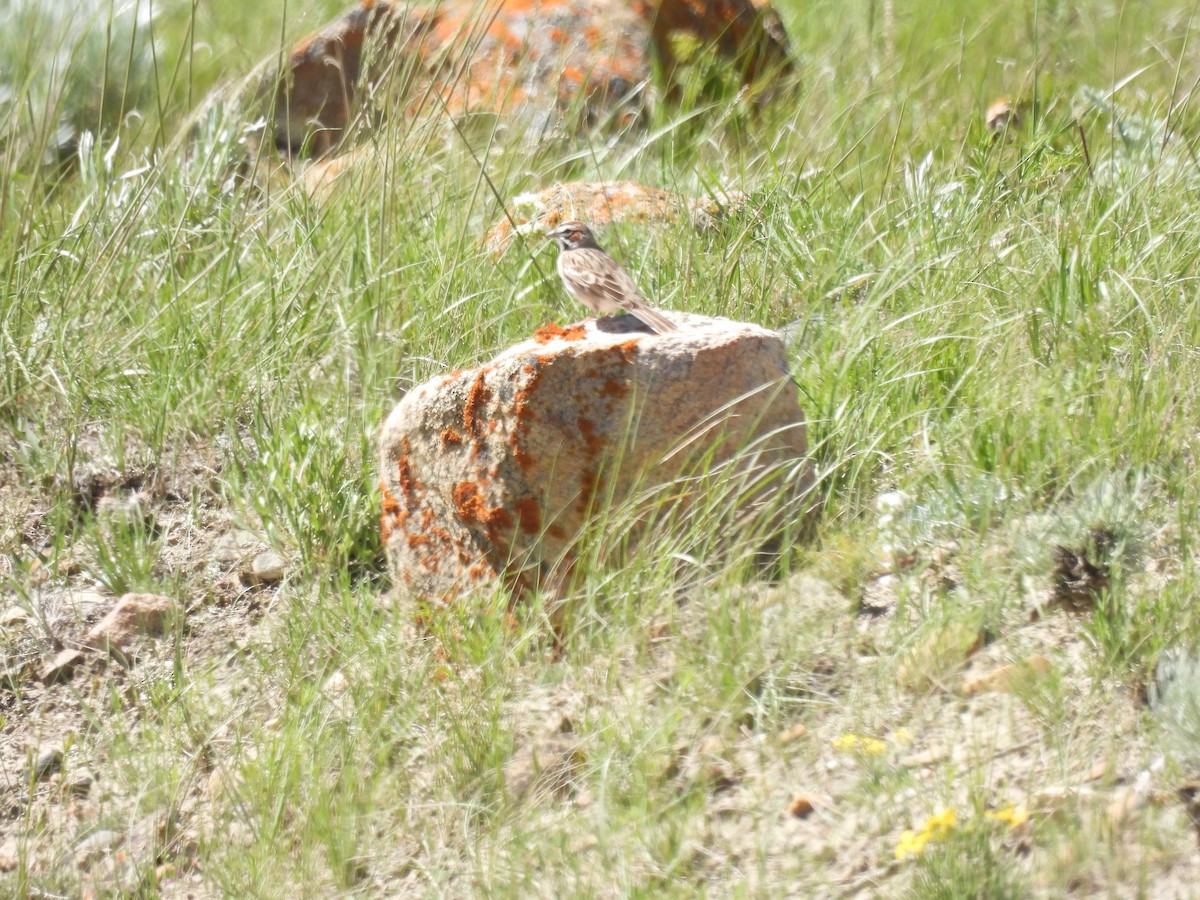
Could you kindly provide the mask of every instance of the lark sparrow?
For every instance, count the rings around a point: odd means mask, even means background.
[[[627,272],[599,246],[588,226],[578,221],[567,221],[550,231],[547,236],[557,242],[561,250],[557,262],[557,270],[567,290],[595,313],[606,314],[624,311],[630,313],[659,334],[677,330],[676,326],[660,314],[647,306],[644,298]]]

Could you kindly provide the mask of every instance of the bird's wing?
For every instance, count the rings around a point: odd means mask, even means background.
[[[601,297],[627,309],[645,303],[645,299],[627,272],[603,252],[587,248],[570,251],[576,254],[587,254],[586,265],[577,265],[570,267],[569,276],[576,284],[579,290],[590,295]]]

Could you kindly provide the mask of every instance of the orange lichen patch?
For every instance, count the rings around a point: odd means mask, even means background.
[[[628,181],[612,182],[571,182],[558,185],[531,196],[515,212],[518,223],[522,225],[533,223],[543,229],[550,229],[564,221],[576,218],[587,221],[595,227],[615,222],[650,222],[677,223],[688,208],[688,199],[668,191]],[[487,245],[497,252],[503,249],[512,238],[512,224],[506,216],[491,228],[486,237]],[[564,79],[568,84],[574,81],[564,71]]]
[[[471,565],[467,570],[467,576],[472,580],[478,581],[490,577],[495,574],[493,568],[485,562],[480,561]]]
[[[380,485],[382,496],[382,512],[380,518],[380,525],[381,535],[384,542],[388,540],[393,529],[402,520],[403,510],[398,502],[388,489],[385,481],[381,478]]]
[[[432,544],[432,541],[426,534],[409,534],[406,539],[409,547],[414,549],[419,546]]]
[[[611,349],[619,354],[625,363],[630,363],[637,352],[640,338],[634,338],[620,344],[614,345]]]
[[[442,432],[441,437],[443,447],[447,447],[451,445],[459,445],[463,443],[463,438],[458,432],[451,428],[447,428]]]
[[[409,510],[418,505],[417,491],[422,487],[413,474],[409,457],[411,450],[406,436],[401,443],[402,452],[396,462],[398,473],[398,483],[403,492],[405,502]]]
[[[608,378],[600,390],[601,396],[617,399],[623,397],[629,392],[629,385],[612,378]]]
[[[509,441],[514,460],[523,470],[527,470],[535,463],[523,444],[523,439],[528,435],[532,422],[537,416],[529,401],[534,394],[542,376],[542,370],[531,365],[526,365],[523,371],[530,377],[524,386],[515,393],[512,406],[515,422]]]
[[[541,528],[541,510],[540,505],[535,497],[527,497],[517,502],[517,516],[520,527],[527,534],[537,534]]]
[[[454,489],[453,496],[456,509],[461,519],[468,524],[475,523],[483,525],[491,535],[511,529],[513,522],[510,513],[501,507],[487,507],[479,493],[478,486],[473,482],[465,481],[457,484]]]
[[[565,539],[566,535],[566,531],[560,524],[554,523],[547,528],[547,534],[556,539],[559,540]]]
[[[739,62],[746,80],[789,67],[787,40],[775,12],[750,0],[655,0],[497,0],[481,10],[478,0],[449,0],[429,5],[379,1],[360,3],[319,32],[294,46],[282,77],[274,71],[264,83],[263,96],[275,95],[275,141],[290,150],[324,154],[338,143],[353,116],[357,92],[364,83],[375,97],[388,96],[377,88],[386,72],[420,73],[399,100],[399,105],[455,114],[488,111],[506,113],[523,108],[541,111],[556,106],[562,112],[580,109],[591,118],[611,112],[617,121],[634,119],[643,111],[644,99],[630,89],[649,78],[655,50],[667,75],[694,62],[696,48],[705,53],[714,50]],[[381,52],[372,64],[363,50],[371,36]],[[445,105],[427,103],[441,94]]]
[[[576,341],[586,337],[586,327],[581,324],[572,325],[564,328],[554,323],[550,323],[538,329],[533,335],[533,339],[539,344],[546,344],[554,340]]]
[[[486,369],[482,367],[478,372],[469,392],[463,408],[463,424],[465,429],[478,441],[484,437],[483,419],[483,411],[491,397],[491,393],[485,383]]]
[[[582,416],[577,418],[577,427],[584,444],[586,451],[593,456],[597,455],[604,445],[604,441],[597,433],[595,424],[590,420]]]

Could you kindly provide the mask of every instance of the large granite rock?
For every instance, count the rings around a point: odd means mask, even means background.
[[[511,0],[456,0],[418,5],[382,0],[364,0],[292,50],[282,73],[272,73],[264,84],[275,109],[275,144],[289,151],[322,156],[342,137],[355,111],[357,91],[366,83],[384,104],[383,115],[494,113],[534,113],[547,128],[560,115],[576,113],[593,122],[612,114],[622,123],[640,115],[655,58],[669,80],[683,65],[712,53],[732,60],[747,83],[791,67],[786,36],[770,6],[745,0]]]
[[[646,522],[683,517],[719,496],[719,509],[705,508],[705,529],[722,525],[724,541],[752,540],[804,519],[811,476],[806,458],[804,423],[780,335],[754,325],[680,313],[667,313],[682,329],[666,335],[653,335],[628,316],[588,321],[566,327],[548,326],[479,368],[440,376],[410,391],[391,414],[382,429],[383,536],[397,588],[430,602],[448,602],[463,591],[498,578],[519,591],[540,585],[556,590],[575,563],[579,537],[598,513],[645,497]]]

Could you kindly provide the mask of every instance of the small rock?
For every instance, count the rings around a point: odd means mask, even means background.
[[[277,582],[283,578],[286,571],[286,563],[281,556],[273,551],[268,550],[256,555],[249,566],[248,574],[251,582],[259,584],[269,584]]]
[[[33,764],[32,775],[34,780],[40,781],[61,770],[65,752],[60,747],[49,747],[41,750]]]
[[[15,628],[22,627],[28,623],[31,618],[28,612],[19,606],[12,606],[0,613],[0,626],[7,628]]]
[[[1007,97],[999,97],[988,106],[985,115],[985,124],[988,131],[996,138],[1000,136],[1006,131],[1017,131],[1021,129],[1024,120],[1025,106],[1021,103],[1015,103]]]
[[[354,699],[350,689],[350,684],[344,673],[340,670],[333,673],[325,682],[322,689],[323,693],[328,700],[332,711],[346,719],[353,714],[355,707]]]
[[[40,676],[41,681],[46,684],[52,684],[71,679],[75,671],[85,660],[85,654],[78,649],[66,648],[59,652],[43,671]]]
[[[88,633],[85,639],[86,646],[96,649],[125,651],[137,633],[158,634],[163,632],[169,614],[177,605],[172,598],[160,595],[130,593],[122,596],[111,610]]]
[[[83,618],[87,616],[97,607],[106,605],[111,602],[111,597],[95,591],[80,591],[66,594],[63,599],[63,605],[71,610],[76,616]]]
[[[807,735],[807,727],[802,723],[797,723],[779,733],[777,740],[782,745],[786,745],[801,739]]]
[[[124,836],[121,832],[110,830],[100,830],[91,834],[79,842],[75,848],[75,861],[77,868],[82,870],[88,868],[109,851],[123,842]]]
[[[1017,663],[1002,666],[978,677],[965,679],[962,687],[963,693],[970,695],[986,692],[1011,692],[1019,685],[1032,677],[1047,675],[1053,667],[1045,657],[1039,655],[1028,658]]]
[[[903,757],[899,761],[901,766],[908,768],[923,768],[935,765],[949,757],[948,753],[945,749],[931,748]]]
[[[89,771],[85,769],[80,769],[69,776],[63,783],[62,788],[67,793],[79,797],[85,797],[90,791],[95,779],[94,775]]]
[[[333,698],[340,696],[349,688],[349,683],[344,673],[340,669],[328,677],[323,686],[323,691],[328,697]]]
[[[817,804],[812,796],[804,793],[797,793],[792,798],[788,806],[788,811],[791,816],[798,818],[805,818],[813,812]]]
[[[18,868],[20,864],[20,850],[16,837],[8,837],[0,846],[0,873],[6,873],[14,870]]]
[[[227,533],[218,538],[213,547],[213,557],[219,562],[228,564],[242,561],[251,557],[263,544],[257,536],[251,532],[243,530],[237,530]]]

